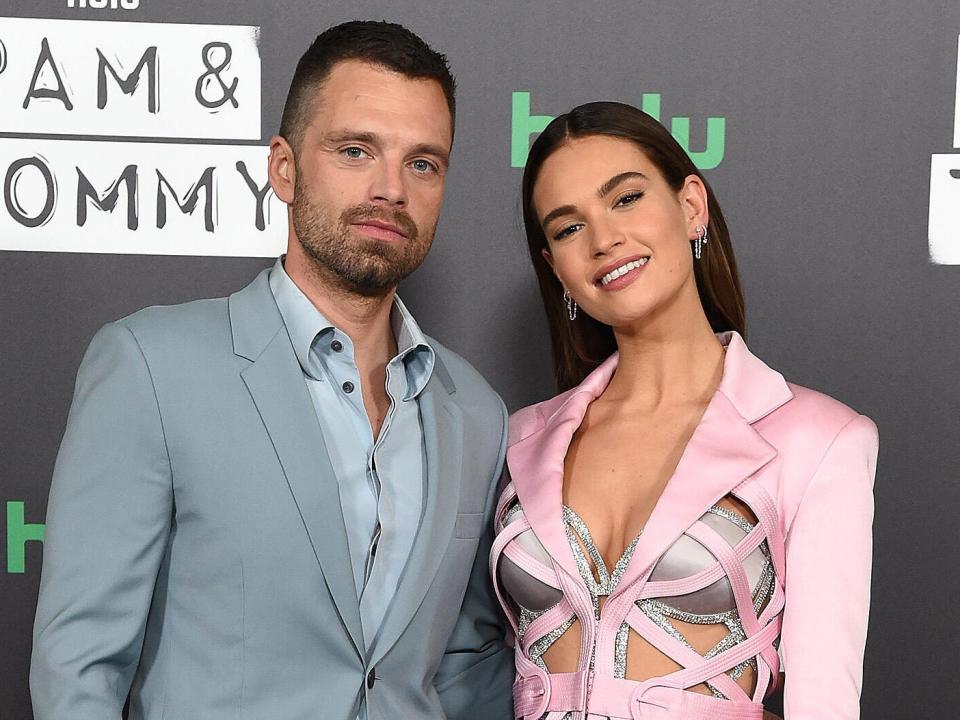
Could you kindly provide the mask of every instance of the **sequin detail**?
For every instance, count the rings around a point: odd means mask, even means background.
[[[624,679],[626,674],[627,653],[627,649],[630,627],[628,623],[624,622],[619,628],[615,640],[614,673],[614,677],[620,679]]]
[[[562,624],[539,639],[530,646],[528,657],[546,672],[547,668],[541,657],[557,639],[558,640],[573,624],[576,620],[575,614]]]
[[[625,549],[618,560],[612,573],[608,569],[602,556],[594,541],[587,525],[577,513],[564,505],[563,514],[567,538],[574,555],[578,569],[591,596],[596,620],[600,618],[599,598],[611,595],[616,588],[631,559],[640,538],[639,533]],[[599,577],[595,577],[590,565],[591,559]],[[587,554],[583,553],[586,547]]]
[[[580,575],[590,595],[596,621],[600,620],[600,598],[610,596],[616,589],[632,558],[642,534],[638,534],[624,550],[611,572],[606,565],[587,525],[577,513],[567,506],[563,506],[564,528]],[[671,606],[662,599],[646,599],[636,601],[636,606],[655,624],[674,639],[696,652],[695,648],[670,620],[699,625],[725,625],[728,633],[702,656],[708,660],[748,640],[737,610],[708,614],[691,613]],[[768,544],[765,539],[758,545],[764,561],[753,599],[753,609],[758,616],[774,591],[776,577]],[[549,672],[542,657],[556,641],[572,627],[578,618],[574,615],[533,643],[528,650],[528,658],[544,671]],[[614,644],[614,678],[625,679],[626,672],[630,625],[623,621],[617,632]],[[726,519],[748,535],[755,526],[736,511],[716,505],[705,511]],[[531,624],[547,611],[536,612],[520,607],[518,630],[521,643]],[[736,682],[748,668],[757,669],[757,662],[754,656],[726,672]],[[504,514],[503,524],[507,524],[522,508],[515,500]],[[726,700],[726,696],[710,683],[705,683],[715,697]],[[591,677],[595,666],[595,646],[591,650],[589,665]],[[572,720],[574,713],[565,713],[559,720]],[[539,720],[545,720],[552,714],[546,713]]]
[[[502,525],[505,526],[512,522],[515,516],[522,513],[522,507],[517,499],[515,498],[507,509],[503,514]]]

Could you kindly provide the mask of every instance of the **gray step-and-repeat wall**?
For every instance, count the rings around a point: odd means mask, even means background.
[[[960,2],[756,2],[466,2],[254,0],[1,0],[0,5],[0,533],[0,719],[30,719],[27,674],[48,486],[80,358],[98,326],[142,307],[228,293],[246,284],[284,246],[285,208],[266,190],[265,145],[276,129],[292,68],[313,37],[327,25],[359,17],[402,21],[448,55],[460,85],[457,139],[443,217],[432,255],[401,291],[425,328],[475,363],[514,410],[551,394],[548,339],[520,229],[517,189],[528,143],[550,117],[586,100],[615,99],[641,105],[671,129],[711,180],[727,215],[745,285],[752,349],[793,381],[829,392],[876,420],[882,434],[877,497],[874,593],[863,697],[864,718],[954,717],[960,698],[954,670],[960,591],[960,482],[960,196],[960,90],[957,79]]]

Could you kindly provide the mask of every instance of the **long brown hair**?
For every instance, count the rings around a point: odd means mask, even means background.
[[[594,369],[616,350],[616,341],[611,327],[583,313],[570,322],[562,296],[563,288],[541,253],[548,245],[532,200],[534,186],[545,159],[571,139],[599,135],[623,138],[636,144],[659,170],[671,188],[678,193],[688,175],[700,177],[706,189],[709,213],[709,241],[699,261],[693,262],[696,284],[703,309],[714,332],[734,330],[745,336],[745,315],[743,297],[727,226],[711,187],[683,149],[663,126],[644,112],[630,105],[614,102],[594,102],[579,106],[553,120],[531,146],[522,181],[522,209],[530,255],[537,277],[550,329],[553,359],[557,386],[561,392],[578,384]]]

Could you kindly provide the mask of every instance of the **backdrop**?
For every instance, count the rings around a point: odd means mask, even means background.
[[[98,326],[145,306],[230,293],[246,284],[284,246],[284,208],[266,189],[265,146],[276,129],[294,63],[320,29],[351,18],[401,21],[448,55],[459,84],[457,141],[441,225],[429,260],[401,289],[424,328],[475,363],[513,410],[552,394],[546,327],[520,229],[517,188],[529,141],[550,117],[588,100],[615,99],[638,104],[659,117],[707,172],[727,216],[745,286],[751,348],[790,380],[824,390],[875,419],[882,435],[876,495],[874,592],[863,695],[864,718],[953,717],[960,700],[952,666],[958,637],[958,508],[960,302],[960,91],[957,80],[960,5],[956,2],[782,2],[465,2],[254,0],[35,0],[0,4],[0,394],[0,718],[29,720],[28,663],[49,482],[81,355]]]

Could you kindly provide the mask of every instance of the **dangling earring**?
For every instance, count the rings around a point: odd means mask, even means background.
[[[572,321],[576,319],[578,307],[576,301],[572,299],[568,291],[565,288],[563,294],[563,299],[566,304],[569,320]]]
[[[707,228],[703,225],[698,225],[696,228],[697,237],[694,243],[694,256],[697,260],[701,260],[701,251],[702,245],[704,245],[708,242],[707,237]]]

